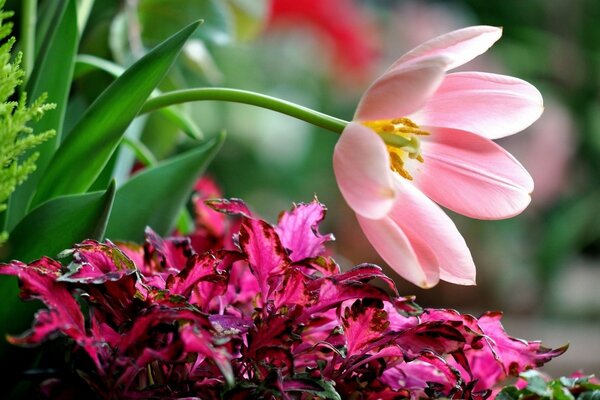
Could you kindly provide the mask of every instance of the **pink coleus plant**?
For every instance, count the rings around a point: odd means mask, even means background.
[[[254,216],[240,199],[210,201],[197,207],[199,236],[214,238],[193,242],[185,237],[163,239],[148,228],[144,244],[85,241],[62,253],[63,263],[46,257],[28,264],[16,261],[0,266],[0,273],[19,277],[22,299],[40,299],[47,307],[37,313],[31,330],[8,340],[17,345],[34,345],[60,337],[67,339],[69,365],[62,362],[48,367],[57,374],[41,382],[41,391],[51,398],[191,398],[376,399],[438,397],[483,400],[502,379],[541,365],[566,349],[549,350],[539,344],[511,338],[502,330],[499,313],[486,313],[478,319],[452,310],[421,309],[409,298],[399,296],[393,281],[376,266],[364,263],[344,273],[324,252],[331,235],[320,234],[318,226],[325,216],[325,208],[315,200],[283,213],[275,226]],[[232,248],[228,247],[229,230],[234,232]]]
[[[481,72],[445,72],[469,61],[489,48],[501,35],[501,28],[486,26],[474,26],[449,33],[426,42],[402,56],[367,89],[358,105],[353,121],[344,130],[334,152],[334,168],[337,181],[344,198],[354,211],[367,238],[386,262],[404,278],[421,287],[431,287],[441,279],[452,283],[469,285],[475,283],[475,267],[468,247],[452,221],[436,203],[466,216],[483,219],[501,219],[517,215],[529,204],[533,183],[531,177],[518,161],[491,140],[518,133],[539,118],[543,109],[542,97],[535,87],[517,78]]]

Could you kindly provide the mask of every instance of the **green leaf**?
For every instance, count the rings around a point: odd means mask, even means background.
[[[140,141],[136,139],[125,137],[123,141],[123,144],[130,148],[134,154],[136,159],[140,162],[146,167],[156,165],[157,161],[155,157],[149,149]]]
[[[125,68],[110,61],[91,55],[79,55],[76,60],[76,64],[74,78],[78,78],[98,69],[102,70],[107,73],[115,77],[119,77],[125,70]],[[195,140],[199,140],[203,139],[203,133],[189,116],[182,110],[176,107],[171,107],[158,110],[162,115],[172,122],[188,136]],[[157,88],[151,95],[155,96],[162,94]]]
[[[575,400],[575,397],[571,393],[568,388],[563,386],[560,381],[556,380],[557,381],[552,381],[548,383],[548,387],[551,392],[551,398],[554,400]]]
[[[91,55],[83,54],[77,55],[74,75],[74,79],[77,79],[94,71],[101,70],[114,77],[118,77],[125,72],[126,68],[111,61]]]
[[[37,170],[12,194],[7,213],[6,228],[9,231],[21,220],[27,211],[37,185],[43,172],[46,168],[60,142],[64,117],[67,105],[74,65],[74,60],[79,40],[75,0],[69,0],[65,5],[64,10],[58,10],[57,15],[60,19],[55,21],[56,29],[48,32],[48,38],[38,56],[36,64],[27,86],[28,97],[32,102],[44,93],[48,94],[47,102],[56,104],[56,108],[47,114],[37,123],[33,127],[36,132],[42,132],[53,129],[56,131],[56,135],[37,147],[34,151],[39,152],[39,157],[36,162]]]
[[[226,44],[230,41],[234,31],[233,18],[226,4],[221,0],[177,0],[177,7],[173,7],[173,2],[169,0],[140,0],[138,4],[138,13],[140,22],[143,28],[142,33],[144,42],[155,43],[161,40],[176,27],[187,23],[191,20],[201,18],[204,22],[202,28],[197,31],[193,37],[209,43],[220,45]]]
[[[175,225],[180,210],[188,199],[194,184],[219,149],[224,139],[224,134],[220,137],[200,146],[147,169],[134,176],[117,191],[115,202],[109,221],[107,231],[107,237],[116,240],[143,241],[145,227],[149,226],[161,235],[168,235]]]
[[[578,398],[580,400],[600,400],[600,391],[594,391],[592,392],[586,392],[581,394]]]
[[[195,140],[202,140],[204,136],[201,130],[191,118],[182,110],[176,107],[171,107],[158,110],[160,113],[189,137]]]
[[[33,210],[14,228],[9,239],[7,247],[10,259],[16,259],[26,262],[30,262],[44,255],[53,257],[61,251],[70,247],[75,243],[88,238],[101,240],[103,236],[115,193],[115,184],[111,183],[108,190],[83,194],[63,196],[47,201]]]
[[[543,397],[551,395],[547,386],[548,385],[546,381],[542,375],[538,371],[534,370],[524,371],[520,376],[528,381],[527,388],[531,392]]]
[[[292,385],[295,389],[288,388],[286,392],[301,392],[308,393],[322,399],[337,400],[342,400],[339,394],[335,389],[335,384],[331,381],[324,379],[316,379],[307,374],[298,374],[287,383]]]
[[[35,45],[36,43],[36,59],[40,58],[40,51],[46,51],[47,42],[52,36],[56,30],[58,25],[57,21],[59,21],[64,11],[68,0],[59,0],[55,1],[46,1],[39,4],[38,11]]]
[[[514,386],[509,386],[504,388],[496,395],[495,399],[498,400],[515,400],[519,399],[520,395],[520,390]]]
[[[49,31],[36,60],[36,64],[26,88],[30,102],[45,93],[48,93],[48,102],[56,103],[57,107],[55,111],[44,118],[35,126],[36,130],[56,129],[57,134],[50,147],[57,147],[61,137],[61,131],[73,74],[75,58],[79,41],[79,35],[77,29],[77,19],[76,0],[65,0],[62,9],[57,10],[57,20],[51,22],[55,28]]]
[[[198,26],[199,21],[189,25],[159,45],[129,68],[100,95],[66,138],[54,156],[48,168],[43,175],[33,201],[34,205],[58,196],[85,192],[99,175],[120,142],[125,131],[153,90],[160,82],[176,58],[187,39]]]

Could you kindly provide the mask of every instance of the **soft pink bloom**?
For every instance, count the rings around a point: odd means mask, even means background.
[[[558,102],[546,99],[544,115],[528,130],[526,135],[521,135],[503,140],[502,144],[521,160],[523,164],[531,174],[536,184],[535,191],[532,196],[535,207],[541,209],[550,207],[562,196],[567,193],[572,180],[573,167],[577,138],[574,122],[568,110]]]
[[[535,87],[517,78],[480,72],[462,72],[446,74],[447,70],[460,66],[487,50],[502,34],[501,28],[486,26],[476,26],[455,31],[433,39],[406,53],[369,87],[359,103],[354,119],[344,130],[334,152],[334,168],[338,184],[345,199],[354,211],[368,239],[387,263],[406,279],[422,287],[431,287],[441,279],[452,283],[469,285],[475,283],[475,267],[466,243],[451,220],[436,203],[460,214],[479,219],[503,219],[519,214],[529,203],[533,185],[531,177],[517,160],[491,140],[517,133],[533,123],[543,113],[542,97]]]

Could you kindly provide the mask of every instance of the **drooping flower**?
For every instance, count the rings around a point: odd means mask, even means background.
[[[476,26],[455,31],[428,41],[402,56],[368,88],[360,101],[353,120],[344,130],[334,152],[334,168],[337,181],[344,198],[354,211],[367,238],[387,263],[404,278],[422,287],[431,287],[441,279],[452,283],[469,285],[475,283],[475,267],[468,247],[452,221],[436,203],[465,216],[482,219],[501,219],[517,215],[528,205],[533,186],[531,177],[518,161],[491,140],[519,132],[535,121],[543,111],[542,98],[537,89],[525,81],[513,77],[481,72],[445,73],[450,69],[462,65],[488,49],[502,34],[501,28],[486,26]]]

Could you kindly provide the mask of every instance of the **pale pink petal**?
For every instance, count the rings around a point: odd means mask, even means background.
[[[434,253],[437,260],[437,266],[440,271],[440,279],[452,283],[466,285],[474,285],[476,272],[473,260],[464,239],[459,232],[454,223],[442,209],[421,192],[413,185],[400,177],[396,181],[398,185],[398,195],[399,199],[389,215],[403,231],[410,243],[426,243],[430,251]]]
[[[364,94],[357,108],[354,119],[358,121],[369,121],[398,118],[406,116],[418,110],[437,89],[444,78],[444,68],[448,61],[443,57],[428,57],[405,66],[386,72],[371,85]]]
[[[396,222],[388,217],[376,220],[369,219],[356,215],[359,223],[366,237],[378,253],[392,269],[405,279],[423,288],[428,288],[437,284],[439,280],[439,271],[436,258],[425,242],[418,240],[412,243]]]
[[[523,211],[530,201],[530,194],[533,189],[533,180],[520,163],[506,151],[490,140],[465,131],[443,128],[426,128],[432,134],[424,139],[421,147],[424,163],[418,165],[418,171],[412,171],[415,185],[429,197],[441,205],[465,216],[482,219],[501,219],[514,216]]]
[[[520,79],[508,76],[478,72],[462,72],[447,75],[439,88],[411,118],[418,124],[432,126],[438,126],[465,130],[492,139],[504,137],[518,132],[526,128],[539,118],[543,111],[543,100],[541,94],[534,86]]]
[[[408,52],[401,57],[392,65],[388,71],[421,58],[442,55],[448,58],[448,62],[446,66],[446,70],[452,69],[466,63],[489,49],[502,35],[502,29],[497,27],[489,26],[475,26],[457,30],[434,38],[422,44]]]
[[[381,218],[387,214],[393,205],[396,195],[392,179],[392,172],[390,168],[389,154],[383,141],[374,131],[356,122],[351,122],[344,130],[334,150],[333,165],[337,182],[344,199],[355,212],[365,217],[374,219]]]

